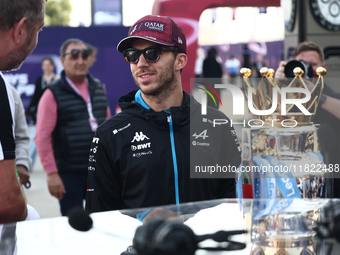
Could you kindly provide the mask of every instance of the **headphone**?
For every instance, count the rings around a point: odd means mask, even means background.
[[[137,228],[133,241],[133,247],[137,252],[138,255],[168,255],[172,254],[181,255],[194,255],[197,249],[202,249],[212,251],[223,251],[244,249],[246,246],[245,244],[228,240],[230,235],[243,234],[247,232],[243,230],[235,231],[220,231],[213,234],[198,236],[195,235],[191,228],[184,224],[177,222],[178,221],[167,220],[163,218],[156,218],[146,222],[145,224]],[[202,241],[208,239],[212,239],[218,242],[228,242],[229,244],[224,247],[199,247],[198,244]]]

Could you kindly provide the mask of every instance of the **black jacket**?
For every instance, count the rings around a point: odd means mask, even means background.
[[[223,74],[221,64],[217,62],[216,57],[214,56],[209,56],[204,60],[203,65],[203,72],[204,78],[221,78]]]
[[[237,167],[240,163],[240,147],[234,130],[227,125],[213,126],[212,119],[228,119],[224,114],[208,106],[208,115],[202,117],[200,104],[191,96],[185,92],[182,107],[172,107],[168,110],[160,112],[155,112],[151,109],[147,109],[135,101],[136,90],[119,99],[119,104],[123,111],[107,120],[97,129],[89,158],[89,170],[86,208],[91,212],[146,207],[189,202],[231,197],[235,197],[235,173],[214,175],[205,172],[195,173],[195,170],[205,171],[210,165],[214,167],[231,165]]]

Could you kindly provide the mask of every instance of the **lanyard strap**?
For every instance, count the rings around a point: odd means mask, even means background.
[[[92,111],[92,105],[90,97],[89,86],[88,80],[86,77],[86,83],[88,88],[87,103],[87,109],[90,119],[91,120],[95,119],[93,114]],[[71,80],[66,76],[65,77],[66,79],[71,88],[80,96],[83,98],[79,90]]]

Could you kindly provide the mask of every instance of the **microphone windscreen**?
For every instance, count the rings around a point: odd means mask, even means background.
[[[68,214],[68,221],[72,228],[73,228],[79,231],[87,231],[91,229],[93,225],[93,222],[91,218],[87,212],[86,212],[81,208],[73,208],[75,209],[71,209]]]

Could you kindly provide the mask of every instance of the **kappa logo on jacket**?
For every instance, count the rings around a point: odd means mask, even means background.
[[[144,132],[136,132],[134,137],[132,141],[130,142],[132,143],[136,141],[138,142],[143,141],[146,139],[150,139],[145,135],[142,133]]]

